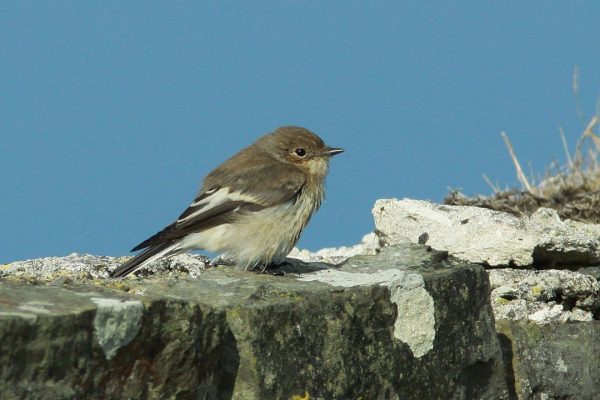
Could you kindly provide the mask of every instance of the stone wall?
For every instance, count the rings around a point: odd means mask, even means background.
[[[184,399],[289,399],[293,398],[328,399],[441,399],[502,398],[505,384],[500,346],[496,339],[487,277],[482,267],[468,264],[450,265],[444,261],[446,254],[421,245],[405,244],[384,249],[376,255],[355,256],[338,266],[296,263],[284,268],[285,277],[238,271],[225,267],[211,268],[195,279],[166,267],[170,272],[122,280],[109,280],[102,277],[118,260],[87,256],[71,256],[68,264],[90,272],[64,280],[64,259],[37,260],[40,271],[55,271],[26,275],[24,264],[14,263],[11,274],[0,283],[1,310],[0,315],[1,398],[54,398],[121,399],[129,398]]]
[[[424,242],[439,250],[446,250],[455,261],[477,263],[487,268],[491,286],[491,304],[495,314],[498,339],[502,348],[509,399],[555,400],[590,400],[599,398],[600,366],[597,355],[599,347],[600,286],[598,282],[600,258],[600,226],[569,220],[562,221],[554,210],[541,208],[530,217],[518,217],[505,213],[474,207],[450,206],[415,200],[378,200],[373,210],[377,232],[384,245],[409,242]]]
[[[366,236],[362,244],[344,249],[325,249],[315,254],[296,250],[291,255],[305,261],[292,260],[273,275],[240,271],[227,267],[208,267],[208,260],[200,256],[184,255],[161,261],[134,276],[116,281],[106,276],[125,259],[76,254],[0,265],[0,399],[465,399],[595,399],[600,376],[596,354],[600,345],[597,332],[599,310],[595,227],[557,220],[548,210],[529,220],[471,207],[453,207],[409,200],[387,200],[378,202],[374,210],[377,235]]]

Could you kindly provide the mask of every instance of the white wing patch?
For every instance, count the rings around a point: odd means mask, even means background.
[[[202,214],[206,213],[220,205],[227,202],[233,202],[244,201],[250,203],[256,203],[256,199],[249,195],[245,195],[238,192],[230,192],[229,187],[223,187],[216,189],[212,189],[205,192],[203,198],[190,204],[189,208],[196,208],[198,209],[183,218],[177,220],[177,223],[184,223],[184,222],[195,218]]]

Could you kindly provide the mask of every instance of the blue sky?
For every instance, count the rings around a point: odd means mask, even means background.
[[[572,1],[434,2],[276,1],[245,2],[21,1],[0,3],[0,235],[0,263],[44,256],[61,256],[72,252],[120,255],[176,218],[192,199],[204,175],[230,155],[276,127],[289,124],[305,126],[322,136],[328,144],[347,149],[332,161],[326,201],[303,235],[299,246],[312,249],[353,244],[373,228],[371,209],[376,198],[403,197],[441,201],[451,186],[470,194],[492,192],[480,175],[517,187],[515,173],[499,134],[508,132],[519,158],[541,174],[552,160],[565,161],[558,130],[562,126],[572,147],[595,110],[600,93],[600,54],[598,40],[600,8],[596,2]],[[575,65],[579,68],[579,95],[573,95],[572,78]]]

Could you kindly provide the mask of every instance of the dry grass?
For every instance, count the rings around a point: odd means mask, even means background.
[[[547,168],[545,176],[537,182],[532,178],[527,178],[507,134],[502,132],[502,137],[507,147],[515,168],[518,179],[522,186],[522,190],[501,190],[497,184],[495,185],[484,174],[484,178],[495,193],[491,196],[483,196],[467,197],[458,191],[454,190],[444,199],[444,204],[477,206],[511,213],[517,215],[529,215],[541,207],[554,208],[563,219],[570,219],[595,223],[600,223],[600,166],[598,160],[598,155],[600,151],[600,136],[596,132],[600,124],[600,119],[598,114],[591,118],[584,131],[580,136],[573,154],[569,152],[565,136],[561,128],[561,138],[565,151],[567,162],[565,166],[560,166],[556,163]],[[578,94],[577,73],[577,68],[574,73],[573,86],[574,94]]]

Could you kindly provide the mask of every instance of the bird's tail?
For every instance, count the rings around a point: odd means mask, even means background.
[[[138,269],[159,258],[172,255],[179,253],[177,244],[167,242],[154,246],[148,248],[123,264],[109,275],[112,278],[124,277]]]

